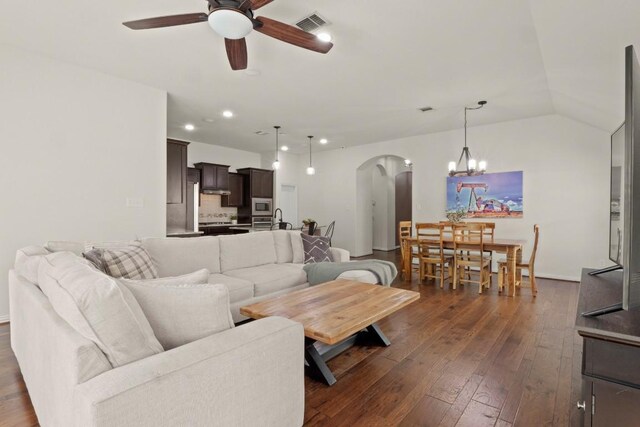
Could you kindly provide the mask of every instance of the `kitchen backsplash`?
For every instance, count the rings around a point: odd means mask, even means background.
[[[237,215],[237,208],[223,207],[221,205],[221,195],[201,194],[201,204],[199,208],[199,222],[230,221],[230,215]]]

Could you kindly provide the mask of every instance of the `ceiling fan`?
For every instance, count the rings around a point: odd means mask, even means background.
[[[321,41],[314,35],[287,24],[264,17],[254,17],[254,11],[272,2],[274,0],[207,0],[209,13],[195,13],[158,17],[126,22],[122,24],[134,30],[157,28],[198,23],[207,21],[212,29],[224,38],[228,58],[233,70],[247,69],[247,51],[245,37],[253,30],[285,42],[320,53],[326,53],[333,47],[333,43]]]

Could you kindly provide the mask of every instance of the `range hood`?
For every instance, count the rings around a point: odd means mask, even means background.
[[[232,193],[228,190],[219,189],[217,190],[210,189],[206,190],[202,190],[203,195],[204,194],[219,195],[229,195]]]

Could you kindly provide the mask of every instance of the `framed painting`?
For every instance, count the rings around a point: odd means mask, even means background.
[[[464,212],[468,218],[523,218],[523,171],[514,171],[512,172],[488,173],[478,176],[447,177],[447,201],[446,212]]]

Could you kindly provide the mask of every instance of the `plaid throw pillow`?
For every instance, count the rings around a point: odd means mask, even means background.
[[[122,278],[138,280],[145,279],[153,279],[158,278],[158,274],[149,254],[141,245],[132,245],[123,248],[105,249],[100,249],[102,253],[102,265],[106,273],[115,278]]]
[[[329,239],[328,237],[317,236],[313,236],[305,234],[301,234],[304,251],[304,264],[310,263],[333,262],[333,258],[330,250]]]

